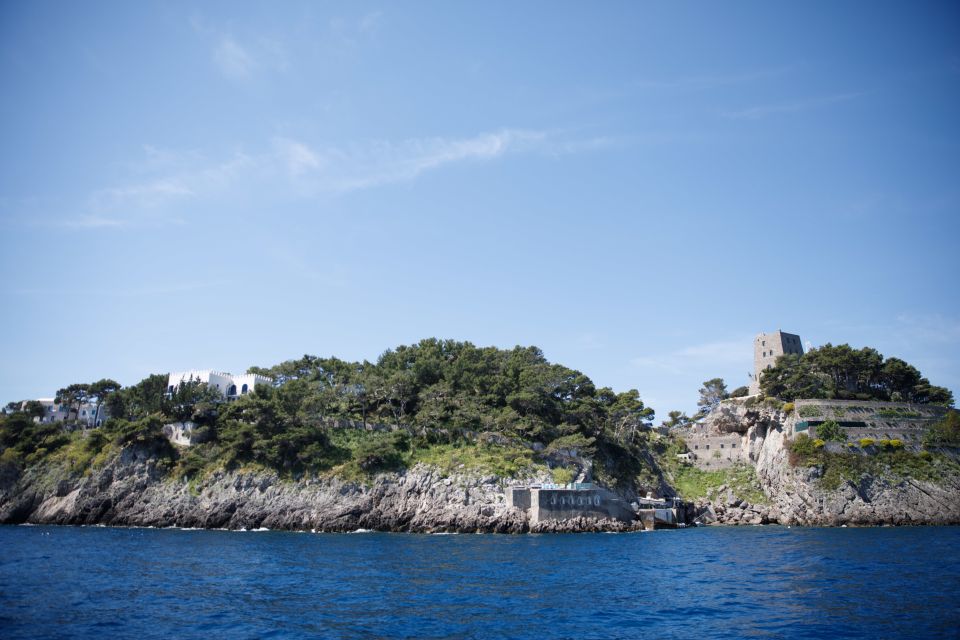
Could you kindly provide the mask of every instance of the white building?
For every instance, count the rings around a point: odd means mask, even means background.
[[[96,403],[81,403],[79,411],[72,405],[56,403],[55,398],[41,398],[36,400],[44,407],[44,415],[34,420],[43,423],[61,422],[68,419],[83,423],[89,427],[101,425],[108,417],[106,408],[101,405],[98,416]],[[26,400],[21,404],[21,409],[26,409]]]
[[[259,384],[272,385],[272,378],[256,374],[248,374],[234,375],[229,373],[210,370],[190,370],[188,371],[170,373],[168,377],[167,392],[172,394],[179,385],[185,382],[198,381],[206,384],[210,387],[216,389],[228,400],[233,400],[254,390],[255,386]]]

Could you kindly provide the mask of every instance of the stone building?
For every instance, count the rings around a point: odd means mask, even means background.
[[[516,486],[508,488],[506,494],[507,506],[517,508],[524,512],[529,522],[534,525],[545,520],[565,520],[581,517],[601,519],[612,519],[627,523],[634,521],[634,510],[614,493],[590,483],[578,483],[569,485],[542,484],[527,486]]]
[[[773,367],[778,357],[787,354],[803,355],[802,343],[798,335],[786,333],[778,329],[775,333],[762,333],[757,335],[754,342],[754,372],[748,391],[752,395],[760,393],[760,376],[763,371]]]

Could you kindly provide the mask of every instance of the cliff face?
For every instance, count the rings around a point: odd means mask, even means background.
[[[829,490],[822,486],[819,467],[791,467],[785,441],[787,415],[769,408],[747,409],[741,406],[726,409],[722,421],[728,430],[733,421],[739,425],[735,430],[745,434],[749,449],[749,455],[763,490],[772,503],[766,515],[770,519],[785,524],[822,526],[904,524],[960,524],[960,475],[947,475],[932,483],[892,473],[862,476],[856,480],[844,480],[837,489]],[[720,501],[712,507],[726,511],[730,506]]]
[[[378,474],[366,485],[330,478],[310,478],[297,481],[281,480],[275,473],[264,471],[218,471],[194,482],[172,479],[155,451],[132,445],[101,468],[79,478],[60,467],[36,465],[20,473],[8,465],[0,467],[0,523],[93,524],[136,526],[350,531],[358,529],[421,532],[621,531],[631,527],[621,522],[581,519],[542,522],[531,527],[523,511],[507,507],[504,490],[513,480],[466,472],[444,475],[431,466],[419,465],[403,472]],[[950,473],[931,482],[895,473],[864,474],[828,491],[822,482],[822,468],[790,466],[785,441],[787,416],[771,408],[726,407],[715,429],[721,433],[738,433],[768,504],[749,504],[725,485],[714,491],[704,506],[704,520],[725,524],[868,525],[897,524],[960,524],[960,473]]]
[[[32,468],[10,486],[9,481],[0,495],[0,522],[21,522],[59,524],[98,524],[128,526],[170,526],[207,528],[351,531],[359,528],[395,531],[471,531],[520,532],[526,524],[520,511],[506,509],[502,491],[493,478],[467,477],[440,478],[431,469],[419,466],[404,473],[379,475],[369,487],[332,479],[314,479],[295,482],[283,481],[270,472],[216,472],[197,484],[167,478],[149,452],[130,447],[102,469],[83,479],[63,479],[53,482],[40,477],[52,473],[49,469]]]
[[[532,530],[523,512],[506,506],[500,478],[457,473],[446,477],[422,464],[404,472],[377,475],[368,486],[331,478],[283,481],[271,472],[216,472],[197,484],[169,479],[150,451],[129,447],[105,467],[82,479],[64,477],[58,469],[35,467],[18,476],[9,472],[0,479],[0,523],[73,524],[244,529],[269,529],[341,532],[363,529],[418,532],[482,532],[519,533]],[[628,526],[612,521],[579,519],[562,522],[546,522],[533,526],[533,531],[583,531],[624,530]]]

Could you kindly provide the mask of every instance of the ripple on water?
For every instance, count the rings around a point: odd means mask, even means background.
[[[714,637],[953,637],[960,620],[960,563],[954,550],[960,546],[959,528],[859,529],[711,528],[664,532],[652,536],[568,535],[504,536],[457,536],[365,533],[360,536],[274,532],[241,536],[235,532],[61,527],[0,527],[0,624],[5,638],[125,636],[147,638],[271,637],[275,636],[488,638]]]

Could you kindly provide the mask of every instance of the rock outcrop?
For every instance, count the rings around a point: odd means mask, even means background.
[[[97,524],[117,526],[195,527],[200,528],[305,530],[342,532],[366,529],[383,531],[523,533],[532,530],[523,511],[506,506],[502,478],[465,473],[446,476],[422,464],[403,472],[378,474],[368,485],[331,478],[312,478],[288,482],[269,472],[216,472],[200,482],[171,480],[150,451],[129,447],[102,469],[82,478],[63,477],[58,469],[33,467],[17,478],[8,473],[0,479],[0,523],[73,524]],[[632,527],[619,521],[582,518],[544,522],[535,525],[534,532],[624,531]]]
[[[790,525],[829,526],[903,525],[910,524],[960,524],[960,476],[947,476],[932,482],[891,474],[878,477],[866,475],[855,481],[846,480],[836,489],[826,489],[821,485],[818,467],[795,467],[790,465],[786,437],[789,427],[788,417],[780,410],[765,406],[749,408],[741,404],[726,404],[707,421],[719,432],[736,432],[745,434],[748,445],[748,454],[762,489],[771,502],[768,506],[744,505],[725,494],[701,504],[701,521],[725,524],[757,524],[773,522]]]

